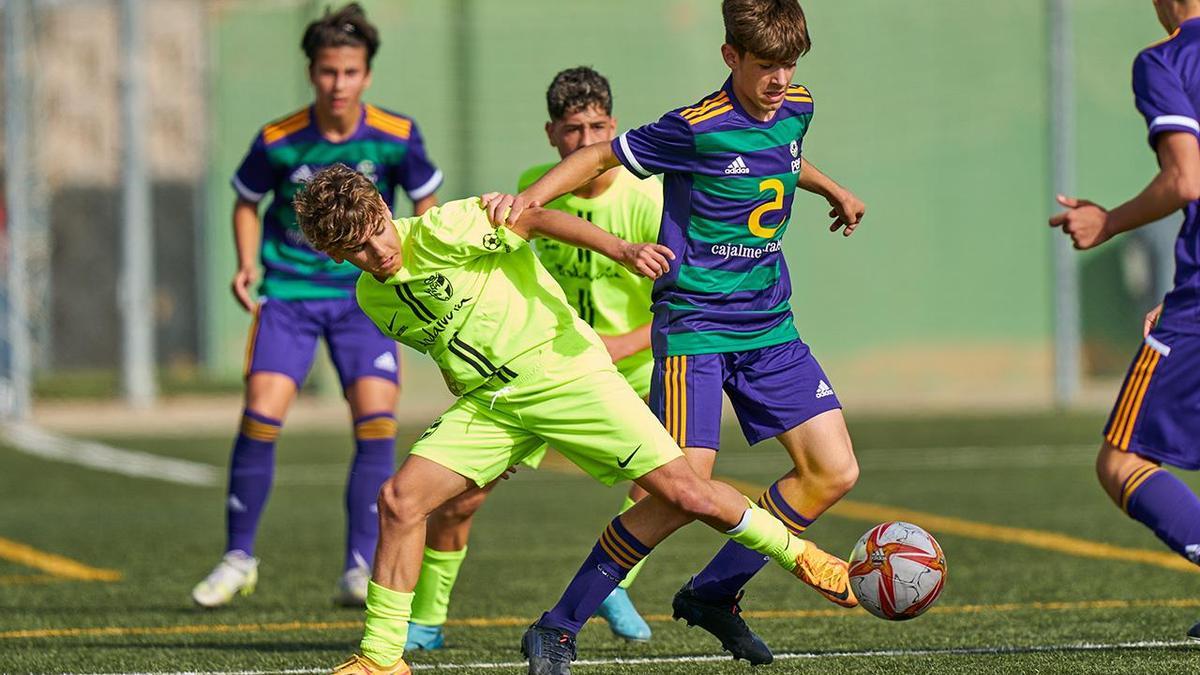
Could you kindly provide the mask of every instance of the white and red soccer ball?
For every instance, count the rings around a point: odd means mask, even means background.
[[[872,614],[883,619],[898,621],[912,619],[921,614],[933,604],[943,589],[947,571],[945,557],[940,546],[930,534],[918,526],[906,522],[894,521],[877,525],[862,536],[854,548],[849,561],[850,585],[862,607]]]

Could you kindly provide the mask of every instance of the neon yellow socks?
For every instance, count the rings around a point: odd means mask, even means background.
[[[798,558],[807,544],[790,532],[784,524],[762,508],[750,503],[739,524],[726,532],[732,540],[748,548],[766,555],[791,573],[796,567]]]
[[[467,547],[457,551],[437,551],[427,547],[424,550],[422,567],[418,581],[414,589],[415,597],[412,603],[411,622],[427,626],[441,626],[446,622],[451,593],[455,584],[460,568],[467,554]]]
[[[363,655],[380,665],[392,665],[402,658],[408,633],[408,627],[414,595],[410,592],[400,592],[389,589],[370,581],[368,585],[365,628],[360,647]]]

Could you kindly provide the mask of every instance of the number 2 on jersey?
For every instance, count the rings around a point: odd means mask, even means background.
[[[752,235],[762,238],[772,238],[782,224],[771,227],[764,227],[760,222],[766,214],[783,208],[785,190],[782,181],[776,178],[770,178],[762,181],[759,185],[760,192],[769,190],[775,193],[774,199],[755,208],[749,216],[748,228]]]

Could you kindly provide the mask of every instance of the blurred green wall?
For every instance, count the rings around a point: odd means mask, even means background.
[[[858,193],[870,206],[866,224],[849,241],[826,232],[826,208],[817,197],[800,196],[786,248],[792,272],[798,325],[846,398],[996,399],[1041,401],[1049,394],[1052,315],[1049,155],[1047,28],[1045,0],[962,0],[806,2],[814,48],[800,63],[796,78],[814,92],[817,112],[805,148],[809,160]],[[442,200],[511,187],[522,168],[555,157],[542,132],[545,88],[555,71],[581,63],[593,66],[610,78],[621,126],[644,124],[668,109],[693,102],[718,87],[727,74],[717,51],[723,37],[717,0],[610,0],[598,2],[539,0],[378,0],[364,4],[384,35],[368,100],[413,116],[422,127],[432,157],[446,171]],[[248,318],[237,309],[226,288],[234,268],[228,217],[233,197],[227,181],[259,125],[304,105],[309,97],[299,36],[316,2],[221,2],[212,19],[212,101],[214,124],[210,189],[208,357],[215,370],[233,375],[240,367]],[[1129,90],[1130,63],[1137,50],[1162,35],[1148,2],[1088,0],[1075,3],[1079,193],[1109,205],[1137,191],[1155,168]],[[1121,369],[1133,346],[1142,300],[1122,291],[1119,250],[1083,257],[1089,370],[1103,374]]]

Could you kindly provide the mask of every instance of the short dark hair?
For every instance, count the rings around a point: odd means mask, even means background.
[[[570,114],[593,107],[598,107],[608,115],[612,114],[613,107],[612,96],[608,80],[590,67],[582,66],[557,72],[546,93],[548,113],[552,120],[559,120]]]
[[[302,38],[301,47],[308,58],[311,65],[320,49],[346,46],[366,48],[367,53],[367,67],[370,68],[372,60],[380,45],[380,41],[376,27],[367,20],[364,10],[357,2],[351,2],[334,12],[327,6],[324,16],[308,24]]]
[[[792,62],[808,52],[812,46],[803,10],[797,0],[722,0],[722,12],[726,34],[724,41],[742,54],[749,53],[768,60],[780,62]]]

